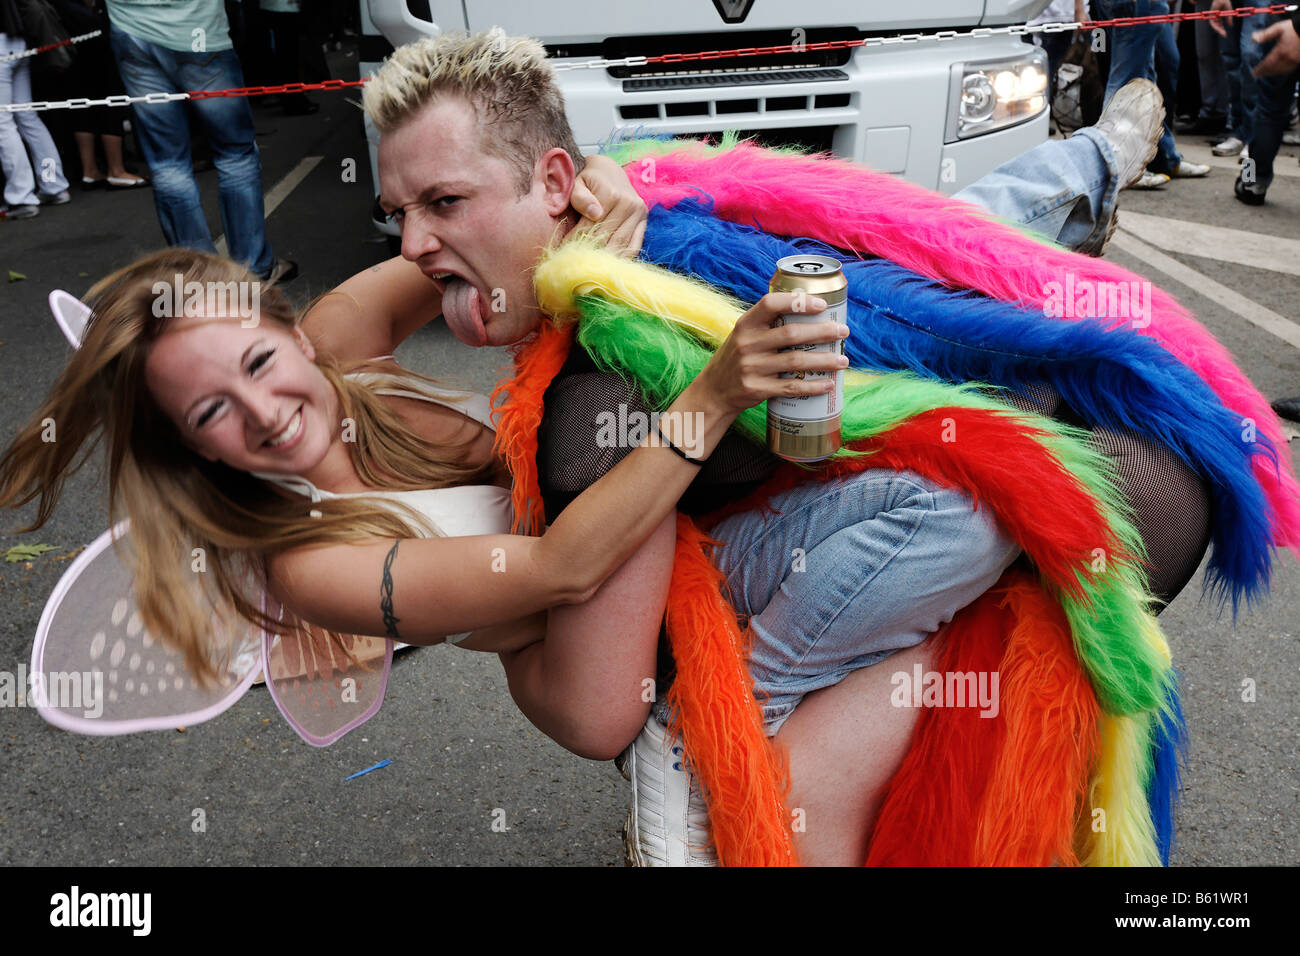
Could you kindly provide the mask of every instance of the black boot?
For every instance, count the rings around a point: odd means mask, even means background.
[[[1281,417],[1291,421],[1300,423],[1300,396],[1280,399],[1272,403],[1273,410]]]

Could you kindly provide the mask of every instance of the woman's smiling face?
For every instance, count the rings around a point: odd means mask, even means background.
[[[238,318],[187,317],[175,319],[153,345],[145,364],[146,382],[156,402],[177,428],[187,445],[204,457],[243,471],[305,476],[324,459],[338,427],[338,397],[314,361],[315,349],[297,327],[291,331],[269,320],[247,329]]]

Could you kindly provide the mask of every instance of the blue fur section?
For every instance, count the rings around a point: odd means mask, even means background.
[[[1270,507],[1251,467],[1252,455],[1265,455],[1276,468],[1276,452],[1263,433],[1245,441],[1242,422],[1201,379],[1155,341],[1123,326],[1107,330],[1106,319],[1063,321],[966,290],[952,290],[884,259],[862,260],[812,240],[782,238],[714,218],[706,205],[687,199],[671,209],[652,208],[641,257],[647,261],[694,276],[752,303],[766,293],[778,258],[799,253],[827,254],[843,262],[849,285],[849,355],[855,368],[908,371],[949,382],[982,382],[1018,391],[1041,381],[1051,385],[1088,425],[1136,431],[1169,449],[1210,484],[1213,504],[1212,554],[1206,579],[1206,590],[1221,601],[1231,597],[1234,616],[1241,600],[1249,601],[1267,590],[1271,560]]]
[[[1174,817],[1181,786],[1180,763],[1185,763],[1187,756],[1187,729],[1181,708],[1176,676],[1169,690],[1167,714],[1155,718],[1160,722],[1153,736],[1153,772],[1148,786],[1147,795],[1151,816],[1155,826],[1158,847],[1163,865],[1169,866],[1174,842]]]

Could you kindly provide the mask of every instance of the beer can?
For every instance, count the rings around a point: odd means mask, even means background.
[[[829,393],[791,398],[770,398],[767,403],[767,442],[772,452],[784,459],[799,462],[819,461],[828,458],[841,447],[841,422],[844,382],[843,370],[782,373],[784,377],[796,377],[813,380],[834,376],[835,387]],[[781,258],[768,288],[772,292],[804,293],[809,297],[818,297],[826,301],[827,309],[820,313],[794,312],[779,316],[773,327],[791,323],[847,322],[847,281],[838,260],[821,255],[797,255]],[[818,353],[844,354],[844,341],[799,345],[791,348]]]

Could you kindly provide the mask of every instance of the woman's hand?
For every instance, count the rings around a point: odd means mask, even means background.
[[[585,168],[575,182],[571,197],[571,205],[582,217],[570,235],[592,235],[602,239],[609,250],[628,258],[635,258],[642,245],[648,213],[646,205],[632,188],[622,168],[605,156],[587,156]]]
[[[840,341],[848,336],[848,327],[831,321],[811,323],[801,322],[772,327],[780,315],[800,312],[813,316],[826,310],[825,300],[798,293],[769,293],[745,313],[690,387],[704,389],[695,399],[711,400],[733,415],[773,397],[794,397],[828,393],[834,386],[833,376],[812,378],[794,377],[782,378],[782,372],[833,372],[848,367],[848,360],[838,348],[830,352],[813,352],[808,348],[815,344]]]

